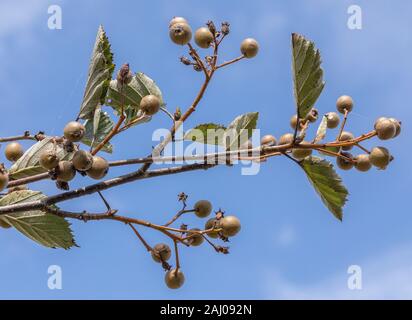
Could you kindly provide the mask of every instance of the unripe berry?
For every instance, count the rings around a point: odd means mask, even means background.
[[[393,118],[389,118],[389,120],[393,122],[396,128],[396,131],[394,136],[392,137],[394,138],[398,136],[400,134],[401,130],[401,125],[400,121],[396,120],[398,119]]]
[[[55,151],[54,150],[50,150],[42,153],[39,159],[39,162],[42,167],[47,170],[51,170],[58,166],[59,162],[59,160]]]
[[[85,127],[80,123],[76,121],[72,121],[67,124],[64,129],[64,135],[67,140],[71,142],[76,142],[81,141],[84,135],[85,131]]]
[[[171,40],[176,44],[181,45],[185,45],[190,42],[190,41],[192,37],[192,31],[188,23],[177,22],[172,25],[169,30],[169,35]]]
[[[293,143],[293,141],[294,135],[291,133],[285,133],[287,134],[282,135],[279,140],[278,145],[285,145]]]
[[[350,96],[344,95],[342,96],[341,96],[337,99],[336,106],[338,111],[343,114],[345,113],[345,109],[349,112],[351,112],[353,108],[353,100]]]
[[[188,24],[188,22],[185,18],[181,17],[173,17],[173,18],[169,23],[169,30],[174,24],[179,23],[183,23]]]
[[[146,95],[141,99],[140,106],[141,110],[147,115],[153,115],[159,111],[160,107],[160,101],[158,97],[154,95]]]
[[[364,172],[368,171],[371,167],[372,165],[370,161],[369,156],[368,154],[361,154],[355,157],[355,168],[360,171]]]
[[[23,147],[18,143],[16,142],[12,142],[7,145],[5,149],[5,155],[8,160],[14,162],[18,160],[24,153]]]
[[[86,171],[90,169],[92,167],[93,163],[93,157],[90,152],[88,152],[84,150],[80,150],[76,151],[72,159],[72,162],[76,170],[81,171]]]
[[[390,120],[386,118],[383,119],[381,118],[376,121],[374,126],[377,134],[378,138],[382,140],[386,140],[390,139],[394,137],[396,133],[396,127],[393,121]]]
[[[318,118],[318,110],[316,108],[312,108],[308,113],[305,118],[305,121],[309,121],[311,123],[316,122]]]
[[[237,217],[233,216],[226,216],[219,220],[219,225],[222,229],[221,233],[222,233],[223,236],[228,237],[232,237],[234,236],[240,231],[241,227],[240,221]]]
[[[94,156],[93,159],[93,163],[90,169],[86,171],[86,174],[90,177],[97,180],[101,179],[107,174],[109,169],[109,165],[107,161],[103,158],[98,156]]]
[[[208,217],[212,210],[212,203],[207,200],[200,200],[195,203],[194,208],[196,216],[200,217],[198,218],[203,218]]]
[[[163,261],[164,262],[170,259],[171,255],[171,250],[169,246],[168,245],[163,243],[159,243],[154,246],[152,252],[151,250],[151,255],[154,261],[160,263]]]
[[[379,168],[380,169],[385,169],[391,160],[391,156],[387,148],[383,147],[374,147],[369,155],[370,162],[375,166]]]
[[[173,268],[166,273],[165,278],[165,282],[167,286],[171,289],[177,289],[181,287],[184,283],[185,279],[184,275],[180,269],[176,270],[177,269]]]
[[[9,178],[7,173],[3,172],[2,171],[0,168],[0,191],[3,191],[7,186],[9,182]]]
[[[293,157],[297,159],[297,160],[301,160],[312,154],[312,149],[306,148],[294,148],[292,151],[292,153]],[[300,144],[300,145],[304,144],[308,144],[310,143],[306,141],[302,141]]]
[[[247,38],[242,41],[240,49],[242,54],[247,58],[252,58],[256,56],[258,52],[259,48],[259,44],[258,43],[255,39],[251,38]]]
[[[276,138],[272,135],[266,135],[261,138],[261,145],[274,146],[277,144]]]
[[[290,125],[293,130],[295,130],[297,123],[297,116],[296,114],[294,115],[290,118]],[[303,119],[300,119],[299,124],[298,130],[300,130],[304,121]]]
[[[195,43],[201,48],[209,48],[214,39],[212,32],[207,28],[206,27],[202,27],[196,30],[194,40],[195,38]]]
[[[217,220],[216,218],[212,218],[208,220],[205,225],[205,230],[214,229],[219,229],[220,220]],[[218,238],[219,235],[218,232],[210,232],[206,234],[211,238]]]
[[[346,159],[346,158],[353,159],[353,157],[350,153],[344,152],[340,153],[347,158],[337,157],[336,162],[338,167],[343,170],[349,170],[353,168],[354,164],[353,162]]]
[[[336,128],[339,124],[340,120],[339,115],[335,112],[330,112],[326,114],[327,122],[327,128],[332,129]]]
[[[339,141],[345,141],[352,140],[354,139],[354,135],[351,132],[343,131],[340,137]],[[343,146],[342,149],[347,151],[348,150],[352,149],[353,146]]]
[[[200,229],[196,228],[195,228],[188,231],[188,236],[192,236],[191,237],[189,240],[190,245],[193,246],[199,246],[203,243],[204,239],[202,235],[198,233],[190,232],[193,231],[200,231]]]
[[[75,177],[76,173],[76,171],[71,161],[60,161],[56,169],[57,176],[57,180],[65,182],[69,182],[70,181]]]

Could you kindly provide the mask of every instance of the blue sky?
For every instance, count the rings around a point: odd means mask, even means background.
[[[238,56],[239,44],[244,37],[255,37],[261,45],[260,54],[254,59],[243,61],[217,74],[198,110],[190,120],[188,126],[204,122],[228,123],[237,115],[252,111],[260,111],[259,128],[278,137],[289,130],[288,120],[294,111],[290,65],[290,32],[298,32],[315,41],[322,54],[326,86],[316,106],[323,113],[333,110],[337,96],[348,93],[356,101],[347,127],[356,134],[368,132],[378,116],[393,116],[402,120],[402,134],[396,139],[384,143],[396,158],[386,171],[340,172],[350,192],[343,223],[338,222],[325,208],[298,167],[286,159],[276,158],[263,165],[258,176],[241,176],[239,167],[222,167],[204,172],[194,172],[127,185],[105,192],[110,203],[122,213],[162,223],[180,208],[175,197],[181,190],[189,194],[190,203],[205,198],[242,220],[242,231],[231,243],[231,255],[217,255],[209,246],[181,250],[182,268],[186,275],[186,284],[179,290],[173,292],[164,286],[162,269],[153,262],[133,234],[123,225],[112,222],[86,223],[72,222],[79,247],[68,251],[46,249],[35,244],[13,230],[0,230],[0,298],[30,298],[203,299],[362,298],[412,298],[412,221],[408,186],[411,181],[409,127],[412,77],[410,53],[412,49],[411,22],[412,3],[405,1],[298,1],[167,1],[15,1],[3,0],[0,4],[0,86],[2,94],[0,136],[42,130],[52,134],[61,134],[63,125],[76,116],[82,96],[89,59],[98,25],[103,24],[110,39],[117,66],[128,61],[133,70],[145,72],[158,83],[170,108],[189,105],[202,81],[201,75],[182,66],[177,60],[185,51],[169,42],[167,26],[171,16],[185,16],[195,29],[209,19],[231,22],[231,33],[222,48],[222,60]],[[153,130],[169,126],[168,118],[158,115],[151,123],[136,127],[124,136],[114,139],[116,151],[109,159],[119,159],[145,155],[153,144],[151,137]],[[52,4],[61,5],[63,12],[63,30],[47,29],[47,7]],[[47,267],[58,264],[63,270],[63,290],[49,290],[47,286]],[[352,291],[347,288],[347,270],[350,265],[362,266],[363,290]],[[362,7],[363,30],[347,29],[347,9],[352,3]],[[72,210],[101,210],[102,206],[97,197],[91,196],[62,206]],[[54,184],[48,181],[34,184],[31,188],[55,195]],[[155,232],[140,229],[151,244],[167,240]],[[84,186],[89,180],[77,179],[71,186]],[[198,220],[186,216],[184,221],[195,226]],[[110,176],[122,174],[125,169],[112,169]],[[382,141],[373,140],[365,146],[382,145]]]

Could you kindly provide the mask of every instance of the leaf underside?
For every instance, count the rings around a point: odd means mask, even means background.
[[[81,142],[86,145],[92,147],[97,145],[104,140],[104,139],[113,128],[114,124],[107,112],[103,112],[99,107],[96,110],[94,119],[88,120],[85,121],[84,125],[86,129],[85,134]],[[110,143],[106,143],[104,147],[100,150],[110,153],[114,152],[113,151],[113,147]]]
[[[258,112],[250,112],[237,117],[231,122],[227,128],[224,138],[224,143],[228,150],[236,150],[252,136],[253,131],[256,127],[259,114]]]
[[[32,240],[46,247],[68,249],[71,247],[76,245],[69,223],[63,218],[37,210],[32,210],[23,212],[4,215],[0,215],[0,220],[8,224]],[[0,199],[0,207],[14,204],[40,200],[46,196],[40,192],[28,190],[24,190],[22,191],[16,191],[9,194]]]
[[[321,67],[321,58],[319,50],[316,49],[314,43],[306,39],[301,35],[294,33],[292,35],[292,67],[294,87],[294,95],[297,108],[297,113],[300,118],[304,118],[314,105],[321,93],[324,87],[323,75],[323,71]]]
[[[322,201],[337,219],[342,220],[343,216],[342,209],[346,202],[347,201],[348,191],[343,184],[341,179],[334,169],[332,164],[330,162],[318,157],[311,156],[306,158],[302,161],[301,165],[311,183],[320,197]]]

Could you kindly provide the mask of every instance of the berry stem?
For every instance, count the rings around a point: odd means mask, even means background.
[[[223,63],[215,67],[215,70],[219,69],[226,66],[237,62],[245,58],[245,57],[246,56],[242,55],[236,58]]]
[[[142,243],[148,252],[152,252],[153,250],[152,248],[145,240],[133,225],[134,224],[129,223],[128,224],[138,238]]]

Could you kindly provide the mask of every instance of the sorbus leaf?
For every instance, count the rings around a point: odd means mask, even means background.
[[[20,232],[34,241],[46,247],[55,248],[61,248],[68,249],[71,247],[76,245],[69,223],[63,218],[37,210],[30,210],[30,211],[1,215],[0,219],[13,227]],[[40,200],[46,196],[40,192],[28,190],[21,191],[16,191],[9,194],[0,199],[0,207],[14,204]]]
[[[86,129],[82,142],[83,143],[89,146],[95,146],[102,142],[109,132],[113,129],[114,125],[113,121],[112,121],[107,112],[103,112],[100,107],[96,109],[94,118],[89,120],[85,121],[84,125]],[[113,153],[113,147],[109,142],[101,150],[109,153]]]
[[[251,112],[239,116],[234,119],[229,125],[225,133],[224,140],[223,140],[228,150],[236,150],[252,136],[253,131],[256,127],[259,114],[258,112]]]
[[[317,130],[316,136],[314,140],[314,143],[317,143],[321,141],[325,138],[327,130],[327,116],[324,115],[322,118],[322,119]]]
[[[225,133],[226,128],[221,125],[213,123],[204,123],[206,124],[201,124],[191,129],[185,133],[184,140],[195,141],[201,143],[215,145],[223,145],[223,137]]]
[[[96,108],[104,103],[108,87],[114,70],[113,57],[109,41],[103,28],[103,26],[99,26],[97,35],[89,66],[88,75],[84,94],[79,113],[79,118],[84,119],[92,119]]]
[[[323,80],[323,71],[321,67],[321,58],[319,50],[315,49],[314,43],[306,39],[301,35],[294,33],[292,35],[292,65],[294,88],[294,95],[297,108],[297,113],[300,119],[305,117],[314,105],[323,90],[325,83]]]
[[[330,162],[318,157],[311,156],[304,159],[301,163],[301,165],[311,183],[321,198],[322,201],[338,220],[342,220],[343,216],[342,209],[347,200],[348,192],[342,182],[342,180],[336,172]]]

